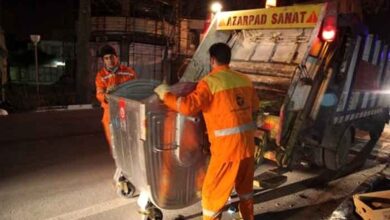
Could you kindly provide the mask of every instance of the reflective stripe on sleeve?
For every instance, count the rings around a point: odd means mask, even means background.
[[[115,74],[122,75],[134,75],[132,73],[128,72],[118,72]]]
[[[248,200],[253,198],[253,192],[245,194],[242,195],[239,195],[240,200]]]
[[[111,73],[107,75],[101,78],[104,80],[105,80],[114,76],[115,75]]]
[[[202,212],[204,216],[209,216],[207,217],[215,218],[219,216],[220,214],[219,210],[218,212],[217,212],[205,209],[202,209]]]
[[[217,137],[230,135],[240,133],[247,131],[256,129],[256,126],[254,122],[250,122],[250,123],[245,124],[235,127],[223,129],[217,130],[214,131],[214,135]]]

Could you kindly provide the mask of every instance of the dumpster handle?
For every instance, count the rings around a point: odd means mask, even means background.
[[[181,165],[184,166],[190,166],[197,160],[191,160],[194,162],[188,163],[190,164],[183,162],[180,158],[180,141],[182,137],[182,134],[183,130],[179,128],[183,128],[184,126],[184,122],[187,120],[192,121],[190,122],[196,123],[200,122],[200,119],[196,117],[187,116],[181,115],[183,114],[178,113],[176,117],[176,123],[175,130],[176,128],[175,135],[175,146],[177,146],[173,153],[175,156],[176,161]]]
[[[180,145],[182,137],[183,129],[185,121],[190,121],[194,123],[199,123],[200,119],[197,117],[193,117],[185,116],[181,114],[177,113],[175,121],[175,137],[172,144],[170,144],[168,148],[162,148],[156,147],[160,145],[158,144],[154,144],[152,145],[153,151],[158,152],[171,151],[172,156],[173,156],[179,165],[186,167],[191,166],[197,160],[191,160],[191,162],[186,162],[180,159],[180,153],[181,145]]]

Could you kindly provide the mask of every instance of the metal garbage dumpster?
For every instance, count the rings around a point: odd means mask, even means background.
[[[134,80],[121,85],[108,95],[108,101],[110,110],[112,147],[113,156],[117,167],[121,173],[121,177],[129,181],[140,193],[140,198],[146,195],[148,200],[157,207],[163,209],[179,209],[193,204],[200,200],[200,192],[206,170],[208,159],[207,153],[209,145],[206,134],[206,129],[201,114],[189,117],[182,115],[170,110],[154,95],[153,90],[159,83],[155,81],[139,80]],[[186,95],[195,88],[196,83],[179,83],[171,87],[171,92],[177,95]]]

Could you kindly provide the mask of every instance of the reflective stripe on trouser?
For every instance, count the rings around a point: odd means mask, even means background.
[[[215,136],[218,137],[230,135],[240,133],[251,130],[253,130],[257,127],[256,126],[254,122],[252,122],[238,126],[230,128],[215,130],[214,133]]]
[[[253,156],[249,158],[246,158],[240,161],[232,162],[222,162],[211,159],[203,185],[202,194],[202,206],[204,211],[203,216],[203,220],[211,220],[220,219],[219,213],[223,208],[231,193],[234,186],[237,193],[243,196],[253,193],[253,184],[254,162]],[[249,196],[248,199],[240,199],[239,208],[244,220],[253,220],[253,200]]]
[[[203,218],[204,220],[207,219],[207,220],[210,219],[220,219],[221,217],[221,212],[219,211],[217,212],[206,209],[202,209]]]

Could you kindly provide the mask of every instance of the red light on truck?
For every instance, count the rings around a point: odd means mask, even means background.
[[[328,42],[332,42],[335,38],[336,34],[336,30],[332,28],[328,28],[330,29],[323,29],[322,32],[322,36],[323,40],[327,41]]]
[[[321,35],[323,40],[329,42],[335,41],[334,40],[336,36],[337,27],[336,22],[336,18],[333,16],[328,16],[330,17],[326,17],[323,23],[323,25]]]

